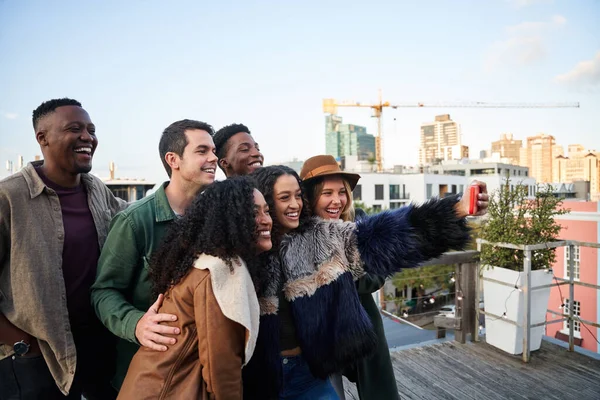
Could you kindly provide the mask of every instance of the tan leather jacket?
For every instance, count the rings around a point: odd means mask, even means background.
[[[134,357],[117,399],[203,399],[229,400],[242,399],[242,368],[249,360],[254,349],[258,332],[259,305],[250,276],[244,263],[240,260],[241,266],[235,266],[233,274],[222,260],[211,256],[201,255],[185,278],[169,291],[159,312],[178,315],[178,321],[166,324],[181,327],[181,334],[177,336],[177,343],[164,352],[157,352],[141,347]]]

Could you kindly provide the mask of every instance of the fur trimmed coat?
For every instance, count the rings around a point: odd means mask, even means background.
[[[457,218],[454,207],[457,201],[456,197],[430,200],[422,205],[412,205],[366,217],[355,223],[323,220],[317,217],[312,219],[302,228],[284,236],[278,253],[271,253],[267,262],[254,270],[253,275],[261,309],[259,334],[254,356],[244,370],[244,399],[262,399],[277,398],[282,377],[281,372],[279,339],[278,296],[281,291],[289,302],[295,323],[297,338],[313,376],[324,379],[369,356],[376,348],[377,340],[370,318],[360,303],[355,281],[366,273],[386,278],[405,268],[412,268],[451,249],[463,249],[471,238],[465,220]]]

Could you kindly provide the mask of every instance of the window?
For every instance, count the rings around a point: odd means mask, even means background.
[[[426,184],[426,198],[429,199],[432,197],[432,191],[433,185],[431,184]]]
[[[573,257],[574,265],[573,272],[574,270],[574,275],[573,279],[578,281],[580,278],[580,246],[574,246]],[[566,279],[570,278],[569,270],[570,252],[570,247],[566,245],[565,250],[565,273],[564,275]]]
[[[362,188],[360,184],[358,184],[354,189],[352,193],[353,193],[353,200],[360,201],[362,200]]]
[[[375,187],[375,200],[383,200],[384,198],[384,185],[378,184],[376,184]]]
[[[111,190],[114,196],[122,199],[126,201],[130,201],[129,196],[129,190],[126,188],[113,188]]]
[[[581,309],[580,302],[575,300],[573,303],[573,315],[574,319],[580,317],[580,313]],[[577,320],[573,320],[573,328],[574,332],[578,337],[580,334],[580,328],[581,322]],[[570,300],[565,298],[565,307],[562,314],[569,315]],[[570,328],[570,321],[567,320],[563,322],[563,331],[568,332]]]
[[[404,203],[400,202],[390,202],[389,207],[389,209],[397,209],[402,207],[403,205],[404,207]]]
[[[372,206],[372,209],[374,212],[378,212],[382,211],[382,206],[377,204]]]
[[[390,196],[390,200],[399,200],[400,198],[400,190],[399,185],[389,185]]]
[[[482,169],[477,169],[471,170],[471,175],[492,175],[496,173],[496,169],[494,168],[486,168]]]

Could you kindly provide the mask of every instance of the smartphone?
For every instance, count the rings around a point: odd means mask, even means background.
[[[469,215],[473,215],[477,213],[478,210],[477,206],[478,196],[480,192],[480,188],[479,185],[471,185],[469,191],[470,189],[470,194]]]

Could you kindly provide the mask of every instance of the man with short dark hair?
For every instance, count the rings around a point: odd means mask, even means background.
[[[114,197],[101,180],[89,174],[97,144],[96,129],[88,114],[77,100],[64,98],[43,102],[33,113],[33,126],[45,160],[34,162],[0,182],[0,360],[0,399],[47,399],[67,398],[80,399],[83,394],[89,400],[116,398],[116,393],[109,384],[114,362],[114,339],[97,319],[91,306],[89,291],[95,277],[98,258],[107,234],[111,217],[126,206],[125,202]]]
[[[167,351],[167,346],[175,343],[180,329],[160,325],[160,321],[175,321],[176,315],[157,313],[162,301],[162,295],[157,299],[151,299],[151,285],[148,274],[148,267],[152,254],[160,244],[168,228],[177,217],[183,214],[198,193],[214,181],[217,161],[213,139],[213,129],[209,124],[191,120],[182,120],[172,124],[164,130],[159,145],[160,158],[171,180],[162,184],[156,192],[134,203],[126,210],[115,217],[99,260],[96,281],[92,287],[92,302],[101,321],[118,337],[116,374],[112,382],[116,390],[121,387],[131,360],[140,345],[155,351]]]
[[[263,156],[260,151],[258,143],[254,140],[248,127],[242,124],[232,124],[222,128],[215,134],[214,139],[215,145],[217,149],[217,155],[219,159],[218,164],[227,177],[248,175],[255,170],[263,166]]]

